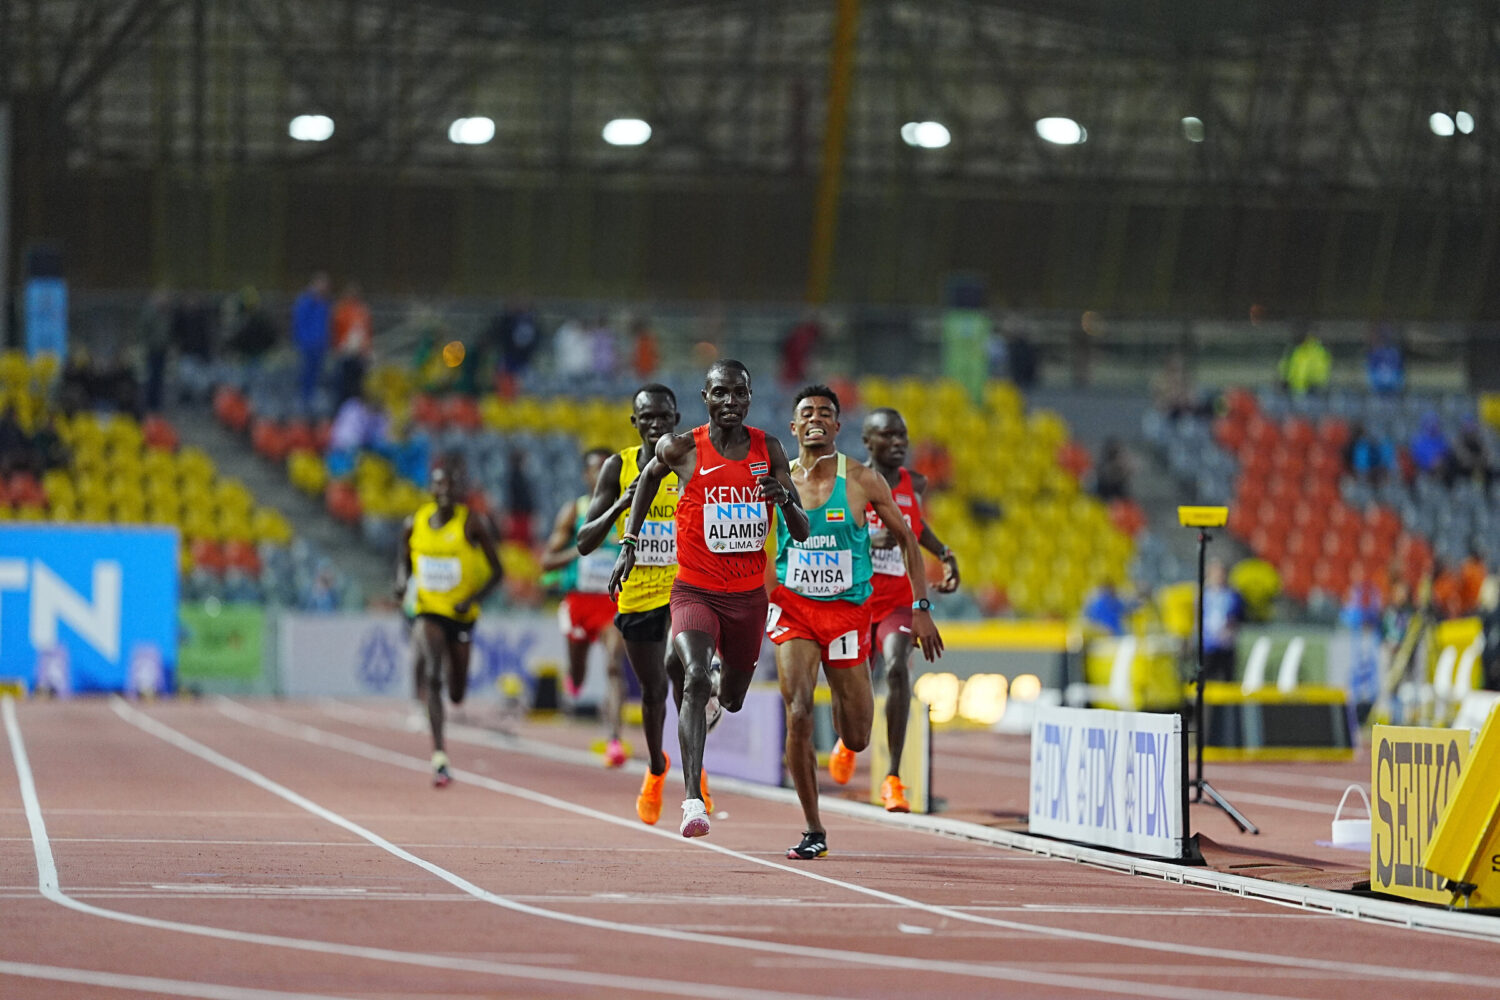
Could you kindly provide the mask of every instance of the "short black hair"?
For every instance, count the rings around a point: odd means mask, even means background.
[[[863,424],[863,428],[869,428],[874,419],[881,416],[890,417],[905,423],[904,419],[898,410],[893,407],[885,406],[875,408],[868,412],[865,417]]]
[[[664,395],[670,399],[674,408],[677,408],[677,399],[673,390],[665,384],[654,382],[645,384],[638,388],[632,397],[632,406],[634,401],[644,394],[651,395]]]
[[[705,375],[705,389],[715,372],[738,372],[744,376],[747,386],[751,384],[751,376],[747,367],[741,362],[735,359],[722,358],[715,361],[709,368]]]
[[[826,397],[832,401],[837,416],[841,414],[841,406],[836,392],[825,384],[811,384],[800,389],[794,400],[794,411],[804,399],[814,397]]]
[[[606,459],[615,454],[615,450],[604,447],[594,447],[589,449],[583,454],[582,459],[586,463],[588,459],[598,456],[602,459]]]

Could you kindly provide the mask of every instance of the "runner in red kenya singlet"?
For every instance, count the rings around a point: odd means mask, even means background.
[[[881,800],[888,812],[910,811],[899,776],[907,725],[911,686],[909,659],[913,644],[912,631],[913,595],[902,553],[895,538],[871,507],[867,516],[870,530],[872,565],[872,593],[869,603],[875,656],[883,661],[887,688],[886,721],[890,761],[889,771],[881,786]],[[941,593],[951,593],[960,585],[957,559],[923,519],[921,504],[927,484],[926,477],[903,468],[908,450],[908,431],[900,412],[890,408],[878,408],[866,416],[861,436],[870,457],[869,466],[886,481],[905,520],[923,548],[937,555],[944,565],[944,578],[933,589]]]
[[[764,580],[771,505],[778,508],[793,539],[806,540],[809,522],[796,496],[785,451],[778,439],[744,423],[751,400],[750,374],[742,363],[724,358],[708,369],[702,394],[710,420],[689,433],[666,435],[657,442],[656,455],[641,474],[611,584],[611,593],[616,593],[634,565],[638,535],[664,477],[674,471],[682,485],[676,516],[679,568],[670,599],[673,645],[686,669],[679,719],[679,736],[686,793],[680,830],[685,837],[704,836],[711,826],[699,789],[706,733],[705,705],[711,693],[710,664],[716,648],[723,664],[718,698],[728,712],[740,710],[759,656],[768,606]]]

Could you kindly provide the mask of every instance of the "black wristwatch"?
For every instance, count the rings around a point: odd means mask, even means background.
[[[930,601],[926,597],[912,601],[912,611],[930,611],[932,606]]]

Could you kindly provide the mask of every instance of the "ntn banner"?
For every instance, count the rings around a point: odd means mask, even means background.
[[[1039,704],[1033,726],[1031,756],[1030,830],[1035,833],[1162,857],[1178,858],[1188,855],[1183,779],[1184,747],[1181,715],[1066,708]]]

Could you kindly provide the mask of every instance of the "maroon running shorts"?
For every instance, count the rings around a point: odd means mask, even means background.
[[[673,639],[684,631],[699,631],[709,634],[719,653],[724,669],[753,672],[759,659],[767,612],[768,598],[763,588],[733,593],[713,591],[688,585],[678,579],[673,582],[670,600]]]

